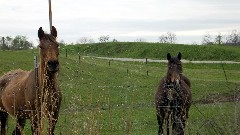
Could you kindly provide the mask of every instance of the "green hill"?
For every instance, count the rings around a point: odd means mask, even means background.
[[[166,55],[169,51],[172,55],[177,55],[178,52],[181,52],[183,55],[183,59],[192,60],[225,60],[240,61],[240,47],[236,46],[214,45],[191,45],[175,44],[171,45],[171,44],[150,43],[128,42],[110,42],[108,43],[100,43],[80,45],[72,45],[66,46],[62,48],[62,51],[66,51],[66,49],[68,49],[68,53],[72,54],[89,55],[99,56],[116,57],[140,58],[165,59],[166,59]]]

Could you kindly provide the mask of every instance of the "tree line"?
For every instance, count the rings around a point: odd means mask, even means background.
[[[232,30],[229,34],[225,35],[223,35],[220,33],[218,33],[215,37],[211,35],[208,33],[203,36],[202,43],[204,45],[210,45],[215,44],[222,45],[220,44],[231,45],[240,45],[240,31],[236,30]]]
[[[240,45],[240,31],[236,30],[232,30],[229,34],[223,35],[220,33],[219,33],[216,35],[212,35],[208,33],[204,35],[203,34],[202,40],[200,44],[205,45],[211,45],[215,44],[220,45],[224,44],[225,45]],[[170,44],[176,44],[177,42],[177,35],[173,32],[168,32],[165,34],[163,34],[159,36],[157,40],[158,40],[159,43]],[[81,37],[77,42],[77,44],[88,44],[95,43],[94,39],[91,37]],[[98,38],[99,42],[99,43],[110,42],[119,42],[115,38],[112,40],[111,41],[109,35],[103,35]],[[143,38],[138,38],[133,41],[135,42],[148,42]],[[193,43],[193,45],[195,44],[197,43]]]
[[[30,42],[26,36],[22,36],[18,35],[18,36],[13,37],[15,38],[10,37],[12,36],[0,37],[0,49],[5,50],[24,50],[29,49],[33,47],[33,43],[31,41]]]
[[[203,45],[211,45],[215,44],[222,45],[222,44],[227,45],[240,45],[240,31],[236,30],[232,30],[229,34],[223,35],[220,33],[219,33],[216,35],[212,35],[208,33],[207,33],[204,35],[203,35],[201,43]],[[29,39],[25,36],[21,36],[19,35],[12,38],[11,36],[1,37],[0,35],[0,49],[3,50],[22,50],[29,49],[34,47],[32,42],[28,40]],[[163,34],[159,36],[157,40],[158,40],[159,43],[172,44],[176,44],[177,42],[177,35],[173,32],[168,32],[165,34]],[[88,44],[95,43],[94,39],[91,37],[81,37],[77,42],[77,44]],[[109,35],[103,35],[98,38],[99,42],[99,43],[110,42],[118,42],[118,40],[114,38],[115,39],[111,40],[110,39]],[[136,42],[148,42],[143,38],[136,38],[138,39],[134,40]],[[63,40],[59,42],[62,45],[66,45]]]

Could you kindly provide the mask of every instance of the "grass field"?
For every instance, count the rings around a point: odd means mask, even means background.
[[[108,61],[89,57],[81,57],[81,60],[79,61],[78,53],[71,52],[66,59],[63,47],[60,56],[61,69],[59,76],[60,86],[64,97],[61,107],[59,119],[56,130],[56,134],[76,135],[81,134],[87,135],[98,134],[106,135],[110,134],[119,135],[131,134],[136,135],[157,135],[157,123],[153,101],[157,86],[160,78],[164,76],[166,72],[166,63],[148,63],[112,61],[110,67]],[[184,64],[184,74],[189,77],[192,83],[192,87],[193,103],[190,109],[190,112],[187,129],[187,134],[211,135],[240,133],[240,102],[232,102],[235,95],[239,97],[240,89],[239,91],[240,75],[239,64]],[[33,56],[37,54],[30,51],[0,51],[0,75],[10,70],[20,68],[25,70],[29,70],[33,68]],[[11,133],[15,122],[13,118],[10,118],[8,132]],[[25,134],[30,134],[30,124],[26,124]],[[224,57],[222,60],[240,60],[237,56],[229,59]],[[187,53],[183,53],[183,58],[187,59],[190,55]],[[229,50],[234,51],[238,54],[237,50],[227,47],[226,52]],[[204,54],[199,55],[197,60],[201,60]],[[174,53],[188,50],[179,50],[175,49]],[[89,52],[79,51],[83,53],[92,54]],[[119,57],[113,54],[108,56]],[[162,55],[160,58],[166,59]],[[127,55],[121,55],[123,58]],[[223,66],[226,73],[224,74]],[[130,52],[128,56],[131,57]],[[147,76],[147,70],[149,73]]]

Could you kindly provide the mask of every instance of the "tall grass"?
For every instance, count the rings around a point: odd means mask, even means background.
[[[70,52],[67,59],[63,50],[60,56],[60,61],[61,67],[59,75],[60,87],[62,91],[63,98],[56,130],[56,134],[72,134],[76,135],[84,134],[88,135],[97,134],[112,134],[116,135],[129,134],[135,135],[148,134],[157,134],[157,123],[153,101],[157,86],[161,77],[166,74],[166,63],[148,63],[111,61],[110,67],[108,61],[89,57],[81,57],[80,63],[77,53],[71,54]],[[191,64],[183,64],[184,74],[189,77],[192,83],[193,104],[190,109],[187,130],[187,134],[236,134],[238,132],[240,118],[239,115],[240,105],[238,99],[234,102],[223,101],[222,98],[232,95],[237,95],[240,93],[239,88],[240,81],[238,77],[240,73],[238,64],[225,64],[224,67],[228,82],[226,82],[225,74],[223,72],[222,65],[218,64]],[[11,69],[18,68],[29,70],[33,68],[33,55],[31,51],[17,52],[9,52],[0,52],[0,57],[3,53],[5,59],[1,59],[0,72],[1,76],[5,72]],[[14,119],[9,121],[8,133],[11,133],[15,123]],[[26,124],[24,131],[25,134],[31,134],[30,124]],[[16,66],[10,63],[19,63]],[[9,66],[6,70],[5,68],[8,64]],[[150,71],[147,76],[146,71]]]

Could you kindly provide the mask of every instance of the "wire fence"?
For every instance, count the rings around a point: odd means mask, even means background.
[[[103,66],[109,70],[115,70],[119,67],[119,70],[125,70],[126,81],[121,81],[122,85],[108,80],[113,77],[117,78],[119,76],[110,76],[113,74],[109,74],[109,79],[105,80],[97,80],[105,85],[86,86],[88,90],[98,93],[101,93],[98,98],[94,98],[94,94],[90,96],[91,102],[85,102],[81,105],[77,105],[74,111],[80,113],[84,110],[93,113],[93,121],[102,123],[98,126],[91,123],[91,127],[100,128],[90,132],[90,129],[86,129],[86,121],[82,118],[81,132],[78,134],[90,134],[94,132],[97,134],[102,134],[106,133],[113,134],[157,134],[157,121],[155,117],[156,112],[154,103],[153,102],[153,98],[156,90],[157,82],[166,71],[163,68],[160,74],[154,74],[158,71],[151,71],[156,69],[156,64],[147,63],[147,61],[136,64],[133,62],[118,62],[111,60],[101,60],[90,57],[84,57],[77,53],[69,50],[67,53],[66,58],[75,62],[79,67],[81,71],[79,77],[83,77],[86,75],[90,78],[95,79],[99,78],[91,74],[91,70],[86,71],[82,65],[100,67],[98,66]],[[219,91],[219,93],[211,94],[211,87],[209,90],[205,90],[206,98],[194,99],[190,111],[188,123],[186,129],[186,134],[217,134],[221,135],[234,134],[239,134],[239,127],[240,119],[239,114],[240,106],[239,102],[240,96],[239,84],[231,81],[230,76],[228,76],[229,69],[225,69],[224,64],[220,64],[222,74],[225,80],[221,80],[220,83],[224,83],[228,90],[224,91]],[[149,85],[141,82],[152,77],[158,79],[155,84]],[[140,80],[140,83],[136,80],[132,81],[135,76],[134,73],[138,73],[141,72],[141,77],[145,79]],[[194,95],[197,88],[195,85],[202,85],[200,84],[194,84],[198,80],[194,80],[192,89]],[[146,95],[140,93],[145,90],[150,92]],[[148,98],[152,96],[152,99],[147,101],[143,98]],[[223,88],[220,86],[214,86],[214,89]],[[120,91],[120,94],[112,92],[113,91]],[[73,67],[68,70],[75,70]],[[139,65],[139,69],[135,68]],[[137,100],[132,98],[140,98]],[[141,103],[139,99],[143,99]],[[122,113],[115,113],[119,111]],[[106,64],[102,64],[103,61]],[[101,72],[107,72],[106,70]],[[98,113],[94,111],[98,110]],[[120,97],[116,99],[115,97]]]

